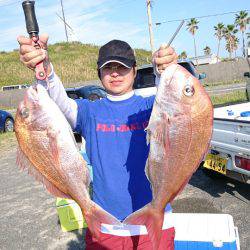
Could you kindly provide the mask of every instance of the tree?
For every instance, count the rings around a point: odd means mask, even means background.
[[[210,55],[211,53],[211,48],[208,46],[206,46],[203,50],[205,55]]]
[[[231,52],[235,52],[235,55],[234,55],[236,58],[236,51],[238,48],[239,40],[236,36],[232,36],[231,51]],[[226,46],[226,48],[229,52],[230,48],[230,45],[228,41],[227,40]]]
[[[195,18],[191,18],[189,22],[187,24],[187,30],[191,33],[193,37],[194,47],[195,53],[196,63],[198,66],[197,54],[196,47],[195,34],[199,27],[198,26],[199,21]]]
[[[180,59],[186,59],[187,58],[187,54],[186,51],[182,51],[180,55],[177,57]]]
[[[223,33],[224,36],[226,40],[226,48],[229,53],[229,57],[231,60],[232,56],[232,52],[234,51],[234,47],[233,45],[235,41],[235,35],[238,31],[235,27],[235,26],[233,23],[232,25],[228,25],[224,28]]]
[[[221,40],[223,37],[223,31],[225,27],[223,23],[218,23],[217,26],[214,26],[215,31],[216,31],[214,35],[217,37],[218,41],[217,57],[217,63],[218,61],[219,56],[220,44]]]
[[[250,23],[250,17],[248,16],[248,12],[244,11],[240,11],[238,15],[237,13],[236,16],[235,21],[236,27],[237,25],[242,33],[243,52],[243,57],[245,57],[245,40],[244,38],[245,34],[244,34],[248,24]]]
[[[238,48],[239,40],[235,35],[233,43],[233,48],[235,52],[235,58],[236,56],[236,52]]]

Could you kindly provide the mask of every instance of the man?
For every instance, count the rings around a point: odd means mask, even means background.
[[[45,60],[48,67],[48,81],[38,81],[38,83],[48,87],[48,91],[51,97],[57,104],[68,120],[72,127],[86,139],[86,151],[93,169],[93,200],[103,208],[121,221],[133,212],[139,209],[151,201],[152,195],[149,182],[144,171],[149,149],[146,140],[146,129],[150,116],[154,100],[154,96],[146,98],[134,95],[133,84],[136,74],[136,62],[133,49],[126,42],[118,40],[111,41],[100,48],[97,65],[98,75],[107,93],[107,97],[93,102],[86,100],[72,100],[68,98],[61,82],[54,72],[47,55],[47,44],[48,36],[41,36],[40,40],[44,46],[45,50],[38,50],[33,47],[30,39],[19,37],[20,51],[20,60],[28,67],[33,69],[38,62]],[[103,226],[100,239],[94,239],[88,230],[86,234],[86,249],[151,249],[151,244],[147,235],[139,235],[143,227],[134,225],[122,230]],[[162,45],[154,55],[154,64],[160,74],[170,63],[176,63],[177,56],[173,49]],[[160,249],[173,249],[174,229],[165,223]],[[169,204],[165,211],[171,211]],[[125,230],[129,235],[124,234]]]

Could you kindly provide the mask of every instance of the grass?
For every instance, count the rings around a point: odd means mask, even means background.
[[[83,44],[79,42],[72,42],[70,43],[57,43],[49,46],[49,55],[55,69],[65,86],[69,85],[66,83],[72,83],[90,80],[98,79],[96,68],[96,64],[98,53],[99,47],[94,45],[88,44]],[[19,59],[19,55],[17,50],[10,52],[4,52],[0,53],[0,87],[6,85],[15,85],[19,84],[32,83],[34,78],[34,73],[23,65],[22,64]],[[136,54],[137,62],[138,66],[149,63],[151,59],[151,53],[152,52],[140,49],[136,49]]]
[[[238,103],[247,101],[247,99],[245,91],[241,91],[243,90],[239,91],[235,91],[231,93],[225,94],[224,95],[212,96],[210,97],[212,102],[214,106],[214,107],[226,105],[230,105]]]
[[[16,144],[16,140],[15,133],[13,132],[8,132],[6,133],[0,133],[0,152],[1,152],[3,148],[4,150],[4,151],[13,149],[13,148]]]

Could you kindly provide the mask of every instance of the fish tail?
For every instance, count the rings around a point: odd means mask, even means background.
[[[161,238],[163,221],[164,219],[164,210],[158,210],[154,208],[153,208],[151,204],[149,204],[144,207],[138,210],[127,217],[123,222],[124,224],[137,225],[145,225],[147,229],[148,233],[148,235],[152,244],[152,248],[153,250],[157,250],[159,247]]]
[[[86,221],[88,228],[95,239],[96,237],[97,241],[100,237],[101,229],[101,224],[119,225],[123,224],[121,222],[112,215],[103,209],[95,203],[92,201],[90,201],[90,210],[89,208],[87,212],[86,209],[82,209],[82,212]]]

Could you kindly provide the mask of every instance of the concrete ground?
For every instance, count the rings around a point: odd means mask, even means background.
[[[0,219],[0,249],[18,249],[22,250],[31,249],[52,249],[68,250],[84,249],[84,230],[77,230],[72,232],[64,233],[61,231],[55,206],[55,197],[49,195],[45,189],[26,173],[20,172],[15,164],[16,150],[16,143],[13,141],[5,147],[0,148],[0,202],[1,206]],[[189,183],[184,190],[176,199],[173,203],[173,208],[174,212],[197,213],[225,213],[233,215],[235,226],[239,228],[240,241],[242,250],[247,250],[250,245],[250,233],[249,235],[250,221],[249,205],[250,197],[250,185],[246,184],[242,184],[228,179],[219,179],[213,180],[208,177],[199,169],[193,176]]]

